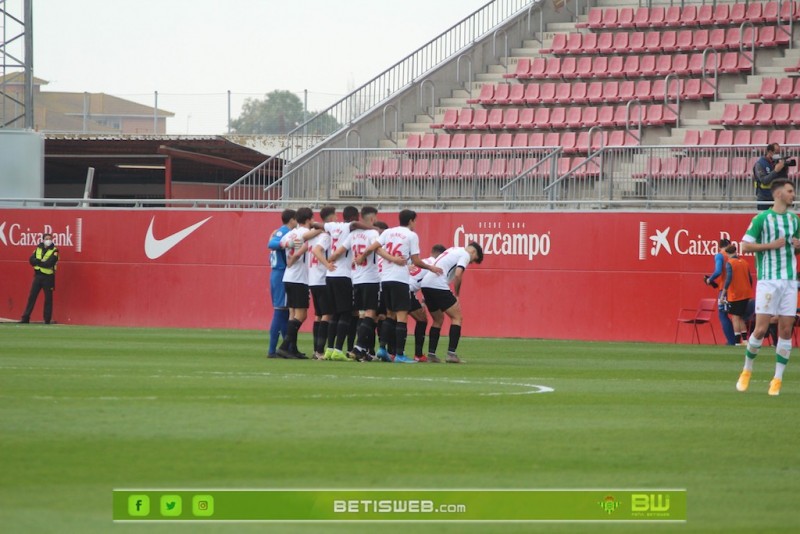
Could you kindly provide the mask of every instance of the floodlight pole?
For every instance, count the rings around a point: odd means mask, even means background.
[[[34,105],[33,101],[34,97],[33,85],[33,23],[32,6],[33,0],[24,0],[24,17],[23,15],[25,29],[24,40],[25,57],[24,61],[25,65],[25,94],[24,127],[27,129],[33,129],[34,125]]]

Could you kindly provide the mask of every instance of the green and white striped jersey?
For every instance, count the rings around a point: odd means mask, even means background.
[[[762,244],[771,242],[781,237],[786,238],[786,245],[780,248],[755,253],[758,280],[796,280],[797,261],[791,241],[791,237],[800,237],[800,218],[794,213],[788,212],[780,215],[769,208],[755,216],[742,239],[745,242]]]

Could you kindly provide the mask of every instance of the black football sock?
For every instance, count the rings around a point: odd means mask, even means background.
[[[441,327],[431,327],[429,333],[429,344],[428,353],[435,354],[437,349],[441,331]]]
[[[461,335],[461,325],[452,325],[451,323],[449,334],[449,341],[448,352],[456,352]]]
[[[415,355],[423,355],[423,352],[427,322],[421,322],[416,322],[414,334],[415,336]]]
[[[396,350],[395,354],[404,354],[405,347],[407,335],[407,323],[397,321],[395,331],[395,336]]]

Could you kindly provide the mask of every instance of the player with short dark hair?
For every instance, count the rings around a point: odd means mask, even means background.
[[[407,265],[409,261],[418,267],[441,274],[441,269],[424,263],[419,257],[419,239],[414,230],[416,225],[417,213],[411,210],[402,210],[399,215],[399,226],[384,231],[376,241],[355,259],[356,263],[362,262],[369,253],[376,252],[385,259],[381,288],[384,295],[387,311],[395,313],[396,318],[395,333],[396,355],[394,361],[400,363],[415,363],[414,359],[406,357],[404,353],[407,334],[407,319],[411,304],[408,272]]]
[[[458,301],[463,279],[463,274],[469,264],[474,263],[480,264],[483,259],[483,249],[477,242],[471,242],[465,247],[451,247],[436,258],[434,265],[441,269],[441,274],[428,273],[422,280],[421,285],[426,305],[433,320],[433,324],[430,330],[429,349],[427,357],[428,361],[435,363],[442,361],[435,355],[445,314],[450,318],[451,324],[449,334],[449,342],[446,363],[463,363],[456,353],[461,334],[462,312]],[[450,290],[449,282],[453,282],[453,291]]]
[[[308,278],[309,274],[307,253],[309,248],[304,236],[309,232],[312,221],[313,213],[310,208],[299,208],[296,213],[297,226],[280,240],[281,247],[287,250],[287,266],[283,280],[286,292],[289,315],[287,334],[282,343],[277,349],[276,353],[281,357],[286,358],[307,359],[306,355],[300,352],[297,343],[299,329],[306,318],[309,305],[309,293]]]
[[[282,226],[274,231],[271,235],[268,244],[270,255],[271,272],[270,277],[270,290],[273,307],[273,315],[269,331],[270,335],[269,341],[268,358],[278,358],[277,351],[279,335],[285,340],[287,333],[289,316],[289,312],[286,302],[286,295],[283,283],[283,276],[286,269],[286,252],[280,245],[281,239],[288,233],[297,226],[296,219],[296,211],[292,209],[285,209],[281,214]]]

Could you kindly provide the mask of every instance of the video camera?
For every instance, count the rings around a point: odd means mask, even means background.
[[[792,167],[797,165],[797,162],[795,158],[788,158],[784,156],[779,156],[781,157],[773,157],[773,161],[777,164],[778,162],[783,161],[785,167]]]

